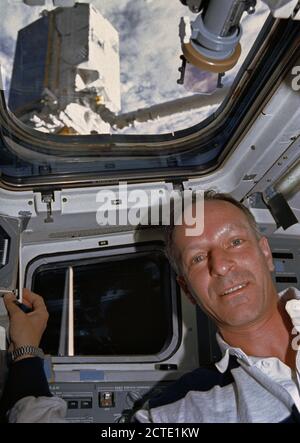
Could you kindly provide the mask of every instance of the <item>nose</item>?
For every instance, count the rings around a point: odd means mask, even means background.
[[[212,250],[209,256],[209,264],[210,272],[212,276],[225,276],[234,266],[234,262],[230,255],[230,252],[227,251],[220,248],[219,248]]]

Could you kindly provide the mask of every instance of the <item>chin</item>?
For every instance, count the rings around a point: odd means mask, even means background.
[[[252,311],[250,312],[244,313],[240,313],[240,315],[230,316],[232,317],[227,319],[227,323],[231,325],[236,327],[240,326],[240,327],[249,325],[255,322],[258,318],[259,317],[258,314]]]
[[[223,318],[226,319],[226,323],[235,326],[245,326],[252,323],[256,321],[259,317],[260,310],[253,306],[249,306],[249,303],[246,307],[244,302],[233,307],[231,307],[230,312],[224,313]]]

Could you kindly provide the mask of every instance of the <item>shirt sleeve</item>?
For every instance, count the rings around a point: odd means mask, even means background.
[[[43,364],[43,360],[37,357],[30,358],[25,358],[10,365],[0,404],[0,413],[1,421],[5,421],[5,418],[9,410],[21,399],[29,396],[38,397],[51,397],[52,395],[50,392],[48,383],[45,374]]]
[[[16,403],[13,408],[9,411],[8,418],[9,423],[67,423],[66,417],[67,407],[66,402],[62,399],[54,396],[52,397],[33,397],[32,396],[23,398]]]

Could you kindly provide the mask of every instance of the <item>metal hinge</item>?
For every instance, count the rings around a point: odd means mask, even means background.
[[[42,193],[42,203],[43,201],[46,205],[47,209],[47,216],[44,220],[45,223],[51,223],[53,222],[52,211],[52,206],[54,202],[54,192],[50,192],[52,191],[46,193]]]
[[[53,223],[55,214],[61,214],[62,209],[61,204],[61,190],[49,190],[45,191],[36,192],[34,195],[35,204],[35,208],[37,215],[46,215],[46,218],[44,218],[44,223]]]

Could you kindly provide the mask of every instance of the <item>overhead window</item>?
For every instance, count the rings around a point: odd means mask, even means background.
[[[195,177],[217,168],[243,134],[247,132],[256,112],[269,97],[290,66],[299,32],[296,21],[286,19],[276,20],[271,16],[263,2],[233,0],[225,3],[240,6],[222,12],[224,27],[218,30],[220,15],[215,11],[213,23],[208,18],[203,32],[201,21],[207,5],[216,3],[203,0],[203,9],[198,13],[192,13],[182,0],[167,2],[163,0],[85,1],[77,4],[71,0],[15,0],[2,8],[0,55],[4,90],[0,95],[0,169],[2,181],[18,186],[63,185],[67,182],[88,184],[135,180],[172,180],[179,177]],[[207,31],[215,30],[221,37],[221,44],[213,38]],[[256,14],[249,14],[256,2]]]
[[[196,42],[199,14],[194,14],[178,0],[170,2],[163,0],[148,1],[140,0],[118,1],[84,1],[71,7],[54,7],[52,1],[20,2],[3,1],[1,26],[1,43],[0,56],[6,96],[10,110],[23,122],[30,127],[42,132],[65,135],[76,134],[165,134],[186,129],[203,121],[216,110],[225,98],[234,79],[268,15],[268,9],[262,2],[258,2],[254,16],[243,10],[231,15],[231,20],[238,22],[242,14],[240,30],[232,24],[222,32],[236,37],[241,43],[242,53],[234,67],[226,72],[225,76],[204,70],[182,61],[182,42],[178,31],[185,25],[185,33],[193,32]],[[203,54],[209,58],[215,56],[206,48],[210,43],[203,42]],[[227,48],[221,51],[223,58],[230,58]],[[256,2],[242,2],[244,7]],[[208,23],[207,30],[212,31]],[[62,5],[66,2],[55,3]]]

